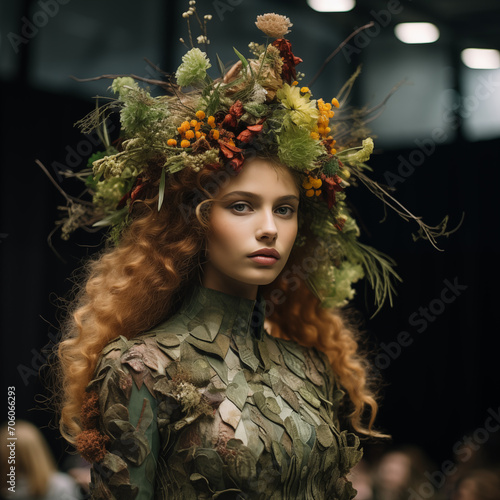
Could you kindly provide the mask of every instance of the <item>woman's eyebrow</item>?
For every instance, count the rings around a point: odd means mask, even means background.
[[[258,200],[262,200],[262,196],[256,193],[243,191],[234,191],[229,193],[228,193],[221,198],[221,202],[222,201],[230,197],[237,196],[245,196],[251,198],[257,199]],[[286,195],[276,198],[281,201],[290,200],[294,200],[299,201],[298,197],[294,195]]]

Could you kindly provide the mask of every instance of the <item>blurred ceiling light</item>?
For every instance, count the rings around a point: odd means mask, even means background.
[[[307,0],[308,5],[313,9],[319,12],[346,12],[352,10],[355,6],[356,3],[355,0]]]
[[[500,51],[493,49],[487,49],[469,48],[463,50],[461,53],[461,57],[462,61],[467,67],[475,69],[495,69],[500,68]]]
[[[419,44],[435,42],[439,37],[439,29],[434,24],[425,22],[413,22],[409,23],[401,23],[395,26],[395,35],[402,42],[410,44]]]

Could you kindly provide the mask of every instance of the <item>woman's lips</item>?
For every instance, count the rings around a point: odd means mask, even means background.
[[[254,256],[250,256],[249,258],[255,262],[264,265],[271,265],[277,262],[278,260],[277,258],[269,256],[260,255],[256,255]]]
[[[268,266],[274,264],[280,259],[280,255],[276,248],[262,248],[247,256],[255,262],[259,264]]]

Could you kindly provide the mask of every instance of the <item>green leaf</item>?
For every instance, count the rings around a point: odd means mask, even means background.
[[[254,75],[253,70],[251,66],[248,62],[246,58],[235,48],[233,46],[233,49],[236,54],[242,63],[244,69],[249,68],[252,76],[253,79],[254,77]]]
[[[85,182],[86,187],[90,189],[95,191],[97,187],[97,179],[95,179],[93,175],[90,175],[86,177]]]
[[[234,47],[233,48],[233,49],[236,54],[242,63],[244,68],[248,67],[249,65],[249,64],[245,57]]]
[[[102,227],[106,226],[113,225],[121,221],[126,215],[130,207],[126,206],[121,209],[112,213],[101,220],[93,224],[92,227]]]
[[[257,81],[258,81],[261,75],[264,65],[266,58],[266,57],[268,50],[268,46],[266,46],[262,59],[261,64],[260,64],[257,76]]]
[[[108,155],[108,154],[107,150],[103,151],[100,151],[96,152],[89,157],[87,162],[87,166],[88,168],[92,168],[93,166],[93,162],[103,158]]]
[[[214,114],[216,110],[220,108],[220,91],[217,85],[210,94],[211,89],[207,87],[207,95],[206,95],[208,104],[207,105],[206,112],[207,116]]]
[[[226,72],[224,63],[222,61],[218,55],[219,54],[216,54],[217,62],[218,67],[221,74],[221,78],[224,78]]]
[[[165,169],[163,168],[162,170],[159,189],[158,207],[158,211],[160,211],[163,201],[164,197],[165,181]]]

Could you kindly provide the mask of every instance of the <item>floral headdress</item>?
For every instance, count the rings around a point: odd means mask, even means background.
[[[413,218],[420,225],[419,234],[435,245],[435,237],[445,234],[446,218],[437,228],[427,226],[403,207],[380,186],[368,178],[365,173],[374,144],[363,125],[363,113],[343,112],[347,96],[359,69],[336,96],[327,100],[314,99],[309,88],[298,83],[304,77],[295,68],[303,60],[293,54],[291,42],[284,38],[292,25],[287,17],[272,13],[258,16],[256,26],[269,38],[266,44],[249,43],[252,58],[247,58],[234,48],[239,61],[227,70],[217,56],[220,77],[214,80],[208,74],[211,64],[206,52],[194,46],[190,22],[191,17],[197,19],[203,34],[197,38],[198,45],[206,47],[209,43],[206,26],[211,16],[198,17],[195,0],[191,0],[189,10],[182,15],[187,19],[191,47],[183,57],[172,81],[152,80],[136,77],[114,76],[111,88],[118,97],[78,122],[85,134],[97,129],[106,150],[91,156],[87,169],[79,173],[92,197],[91,202],[69,197],[66,216],[61,222],[63,239],[78,227],[112,226],[111,234],[115,242],[129,222],[131,205],[156,186],[159,191],[158,210],[165,201],[163,195],[166,176],[185,168],[216,170],[229,167],[236,175],[244,166],[245,158],[255,154],[272,156],[302,176],[302,212],[306,213],[310,231],[327,256],[307,278],[310,287],[326,307],[342,306],[354,296],[353,284],[365,275],[374,290],[377,312],[387,297],[392,304],[393,278],[400,279],[393,269],[395,263],[388,257],[358,241],[359,230],[345,202],[345,188],[359,180],[406,219]],[[119,108],[122,136],[118,147],[111,145],[105,124],[110,108]],[[160,87],[168,93],[154,98],[145,87],[138,85],[138,79]],[[306,243],[303,232],[294,245],[301,246]]]

